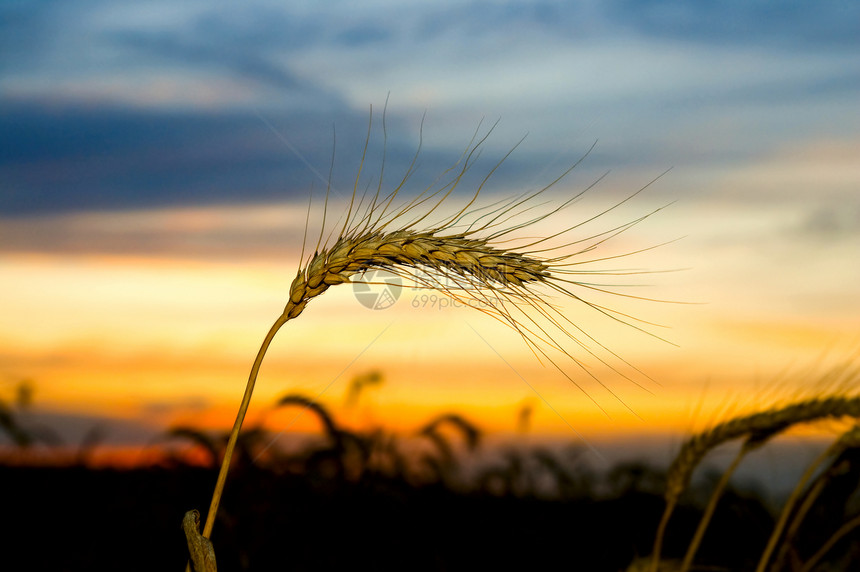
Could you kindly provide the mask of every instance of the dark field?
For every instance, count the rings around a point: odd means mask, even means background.
[[[529,569],[624,570],[635,557],[650,553],[654,531],[664,505],[660,492],[651,490],[661,477],[642,466],[620,467],[612,473],[610,490],[599,499],[589,496],[594,483],[585,477],[555,498],[542,500],[527,490],[506,491],[506,476],[499,474],[491,491],[456,492],[442,483],[414,485],[403,479],[369,473],[354,481],[335,475],[286,475],[247,465],[231,477],[213,537],[220,570],[454,570]],[[83,467],[37,468],[0,467],[4,493],[4,570],[182,570],[188,554],[180,524],[187,509],[207,509],[215,470],[186,466],[129,470],[89,470]],[[728,493],[700,552],[700,560],[734,569],[746,569],[762,549],[774,521],[757,500]],[[665,551],[668,556],[680,556],[697,521],[696,511],[685,507],[674,515]]]
[[[768,439],[800,417],[853,416],[860,405],[860,398],[816,399],[725,422],[686,440],[668,471],[637,460],[597,471],[588,463],[582,447],[560,444],[487,444],[487,436],[469,420],[456,413],[439,414],[414,434],[401,435],[378,429],[361,433],[344,427],[325,407],[302,396],[288,395],[279,404],[302,407],[319,418],[322,432],[283,448],[271,431],[253,425],[241,433],[212,537],[220,570],[346,570],[411,571],[538,570],[633,570],[631,564],[653,553],[659,525],[683,458],[696,476],[682,486],[662,541],[663,570],[677,570],[701,521],[708,523],[689,570],[754,570],[764,553],[771,565],[761,570],[819,571],[855,569],[860,559],[860,446],[860,428],[851,428],[825,449],[804,482],[793,469],[810,466],[796,450],[785,449],[778,457],[789,488],[777,493],[740,477],[729,482],[725,465],[718,470],[689,454],[691,444],[704,443],[703,454],[725,442],[746,436],[742,447],[720,450],[739,461],[749,452],[782,447]],[[132,469],[102,468],[94,460],[104,434],[94,431],[76,447],[62,446],[53,431],[28,429],[8,407],[0,420],[8,444],[0,448],[0,481],[3,487],[3,570],[183,570],[189,554],[181,524],[187,511],[207,512],[227,436],[177,426],[161,436]],[[718,499],[713,517],[702,519],[711,498]],[[633,449],[649,460],[655,455],[641,446]],[[777,540],[769,553],[765,548],[772,533]],[[788,507],[782,526],[777,524],[784,507]]]

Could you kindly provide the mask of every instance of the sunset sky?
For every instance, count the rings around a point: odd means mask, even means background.
[[[478,182],[522,137],[527,136],[482,191],[482,205],[548,184],[598,142],[586,159],[548,194],[547,211],[610,172],[581,200],[539,227],[548,234],[589,219],[671,170],[633,199],[581,228],[580,239],[667,206],[602,248],[610,255],[670,243],[623,260],[624,268],[673,272],[627,276],[618,291],[677,303],[603,299],[635,317],[661,325],[647,327],[670,344],[565,301],[564,310],[578,325],[650,377],[634,376],[641,389],[572,347],[616,397],[569,362],[573,382],[539,362],[517,334],[473,309],[444,307],[427,293],[405,288],[392,308],[365,309],[348,284],[329,290],[278,335],[263,366],[251,414],[259,418],[278,396],[296,391],[334,407],[345,420],[410,431],[441,411],[461,412],[489,430],[515,432],[519,408],[534,406],[533,432],[596,442],[622,435],[681,434],[728,411],[744,410],[775,397],[815,391],[815,372],[857,355],[860,335],[860,4],[844,2],[799,3],[731,2],[715,6],[683,2],[365,2],[145,2],[132,4],[75,0],[63,3],[6,2],[0,9],[0,397],[10,403],[21,380],[33,380],[35,414],[76,440],[87,427],[102,422],[119,442],[177,423],[229,427],[258,345],[286,302],[288,288],[299,264],[309,193],[314,191],[310,228],[319,229],[324,191],[335,150],[329,222],[338,220],[353,189],[372,105],[375,122],[360,188],[377,186],[382,150],[382,111],[387,96],[385,190],[401,179],[424,131],[418,171],[404,192],[410,197],[456,161],[474,133],[499,121],[451,205],[466,202]],[[342,410],[350,379],[375,369],[384,382],[367,390],[353,410]]]

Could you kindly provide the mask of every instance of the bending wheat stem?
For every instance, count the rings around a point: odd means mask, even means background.
[[[660,564],[660,558],[662,550],[663,539],[671,516],[677,503],[677,497],[667,498],[667,503],[656,531],[655,539],[649,572],[659,572]]]
[[[828,458],[839,454],[846,444],[855,438],[855,431],[851,430],[838,439],[822,452],[804,472],[786,502],[759,562],[756,572],[764,572],[768,562],[775,549],[795,506],[800,499],[806,485]],[[788,536],[785,541],[788,542]]]
[[[807,483],[813,476],[818,468],[832,453],[832,448],[827,449],[806,469],[784,505],[782,511],[760,559],[755,572],[764,572],[775,548],[787,523],[792,511]]]
[[[267,350],[277,332],[284,323],[289,320],[288,311],[292,302],[289,302],[284,312],[274,323],[264,339],[253,364],[245,390],[225,451],[207,517],[202,534],[203,538],[210,538],[220,501],[222,495],[234,449],[246,414],[248,409],[259,370]]]
[[[789,551],[792,542],[805,518],[828,483],[829,479],[836,470],[836,464],[839,460],[841,454],[848,449],[857,446],[860,438],[860,426],[855,426],[842,435],[830,448],[832,459],[828,467],[824,469],[815,481],[810,486],[803,501],[794,515],[791,524],[787,529],[783,540],[781,549],[775,560],[776,568],[783,562]],[[824,461],[825,457],[821,456],[819,460]]]
[[[708,525],[715,511],[722,494],[740,463],[752,447],[748,445],[749,441],[740,449],[730,465],[721,476],[711,495],[710,499],[687,550],[679,572],[687,572],[690,568],[703,538]]]

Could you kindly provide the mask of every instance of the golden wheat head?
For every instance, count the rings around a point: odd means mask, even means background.
[[[442,215],[461,181],[472,166],[492,129],[479,138],[477,131],[456,164],[441,174],[434,183],[407,202],[398,197],[414,172],[421,144],[401,181],[388,194],[383,193],[384,151],[376,192],[359,194],[359,183],[371,134],[372,114],[364,150],[343,224],[329,231],[329,239],[324,240],[331,176],[329,180],[322,223],[314,253],[306,258],[307,226],[299,270],[291,285],[286,306],[268,332],[254,362],[221,467],[202,536],[210,537],[232,454],[250,400],[263,357],[279,328],[301,314],[312,300],[333,286],[362,280],[362,275],[371,270],[387,270],[412,280],[419,287],[436,290],[492,316],[517,331],[537,355],[545,359],[580,389],[580,385],[548,355],[548,348],[559,351],[614,396],[589,368],[566,348],[566,340],[627,379],[633,380],[607,361],[615,358],[637,371],[564,314],[552,296],[576,300],[604,316],[641,330],[633,317],[584,299],[572,289],[615,294],[611,286],[593,283],[596,276],[619,276],[643,273],[639,271],[587,269],[587,264],[621,258],[650,248],[619,255],[588,259],[590,252],[654,213],[648,214],[596,235],[570,240],[567,234],[621,205],[639,192],[576,225],[542,238],[515,239],[516,234],[565,209],[598,181],[543,214],[533,214],[542,207],[535,200],[580,164],[575,163],[546,187],[485,206],[475,206],[480,191],[513,149],[493,167],[461,207]],[[583,391],[597,405],[595,398]]]
[[[542,188],[485,206],[476,206],[480,191],[513,149],[496,164],[460,207],[451,208],[454,192],[475,161],[492,128],[481,137],[474,136],[456,164],[415,197],[398,203],[400,194],[413,173],[420,147],[402,180],[387,194],[383,193],[384,158],[375,193],[358,193],[364,157],[358,171],[348,209],[339,228],[329,229],[329,240],[322,241],[327,227],[324,214],[316,249],[303,261],[291,285],[284,316],[288,321],[300,315],[311,300],[337,284],[361,282],[369,270],[384,270],[399,275],[419,287],[440,292],[468,306],[480,310],[517,331],[537,356],[557,369],[602,409],[595,399],[547,351],[557,351],[622,403],[578,354],[583,353],[638,386],[630,373],[646,376],[591,335],[560,308],[564,299],[573,300],[601,315],[658,338],[644,327],[651,324],[587,299],[589,292],[638,298],[594,281],[599,277],[643,274],[640,270],[596,269],[587,266],[635,254],[656,246],[618,255],[589,258],[594,250],[660,209],[595,235],[568,240],[570,233],[621,205],[642,190],[582,222],[541,238],[516,238],[540,222],[559,213],[593,187],[601,178],[560,204],[541,213],[537,199],[574,169],[591,150],[554,180]],[[437,214],[445,209],[454,210],[444,216]],[[625,373],[618,367],[622,364],[631,370]],[[327,212],[329,194],[327,190],[325,208]],[[365,151],[370,139],[370,126]]]

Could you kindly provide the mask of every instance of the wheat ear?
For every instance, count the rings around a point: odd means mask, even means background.
[[[677,497],[687,488],[692,472],[707,452],[725,442],[749,435],[779,433],[795,425],[829,418],[860,417],[860,397],[833,396],[825,398],[814,398],[780,408],[740,417],[721,424],[692,438],[685,443],[670,467],[667,479],[666,498]]]
[[[352,282],[368,270],[385,269],[411,279],[421,287],[435,290],[474,306],[516,330],[539,357],[543,357],[580,389],[578,383],[549,356],[548,349],[555,349],[571,359],[584,372],[612,393],[587,367],[564,348],[563,340],[568,340],[627,379],[633,380],[597,353],[604,352],[635,369],[569,319],[536,288],[545,287],[550,293],[577,300],[602,315],[650,334],[634,317],[587,301],[573,291],[573,287],[613,294],[612,286],[593,283],[594,276],[643,274],[642,271],[585,269],[585,264],[616,259],[654,248],[594,259],[582,257],[659,210],[596,235],[552,247],[551,242],[626,202],[645,188],[585,221],[548,237],[515,241],[510,235],[561,211],[590,189],[595,183],[548,212],[533,216],[534,200],[568,174],[587,154],[544,188],[484,207],[474,207],[481,189],[513,149],[489,171],[464,206],[435,224],[422,225],[450,197],[479,154],[478,150],[493,128],[480,138],[477,130],[458,163],[442,174],[450,178],[393,209],[399,193],[412,174],[418,152],[402,180],[387,195],[382,192],[384,158],[376,193],[369,197],[358,192],[362,161],[344,222],[330,246],[324,246],[325,214],[315,251],[300,268],[289,289],[289,298],[283,311],[268,332],[255,359],[225,453],[202,535],[210,537],[238,434],[249,405],[262,360],[277,331],[288,321],[299,316],[310,301],[332,286]],[[370,140],[370,123],[364,151]]]
[[[694,470],[709,451],[722,444],[746,436],[765,436],[769,438],[795,425],[829,418],[836,419],[847,417],[860,418],[860,397],[833,396],[825,398],[814,398],[779,408],[740,417],[722,423],[689,439],[684,444],[668,470],[665,496],[666,500],[666,507],[658,527],[652,557],[652,572],[658,569],[663,536],[669,519],[680,496],[687,487]]]

